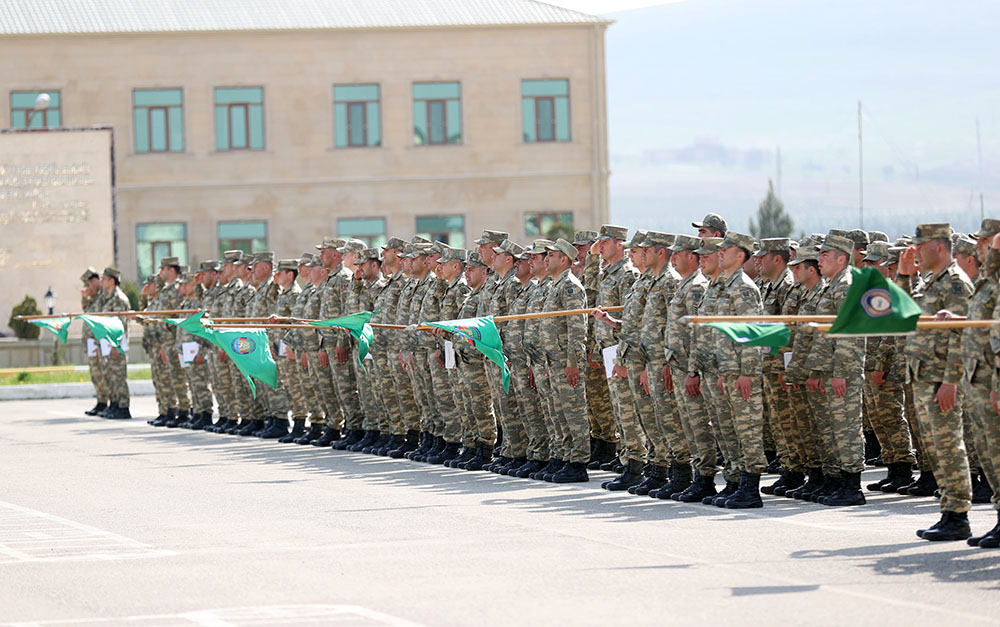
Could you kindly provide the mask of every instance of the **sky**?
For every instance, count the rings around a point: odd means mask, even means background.
[[[613,12],[629,10],[667,3],[662,0],[657,1],[643,0],[546,0],[546,3],[571,9],[594,15],[599,15]],[[680,2],[686,0],[668,0],[671,2]]]

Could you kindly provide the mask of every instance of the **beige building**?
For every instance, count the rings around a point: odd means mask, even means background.
[[[186,0],[6,0],[0,11],[0,54],[5,98],[0,99],[0,115],[11,127],[108,125],[115,128],[117,187],[117,259],[128,279],[152,271],[158,258],[170,254],[195,263],[231,247],[275,250],[280,257],[296,256],[328,234],[359,237],[378,244],[388,235],[428,234],[456,246],[468,246],[483,228],[503,229],[525,243],[558,222],[591,229],[608,219],[608,160],[603,19],[528,0],[314,0],[233,0],[227,4]],[[39,93],[49,94],[48,108],[32,111]],[[102,266],[106,259],[80,259],[81,265]]]

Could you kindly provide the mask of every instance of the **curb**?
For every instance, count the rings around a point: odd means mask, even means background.
[[[89,398],[94,396],[93,383],[82,382],[80,383],[46,384],[33,384],[0,386],[0,401],[9,401],[72,398]],[[154,394],[154,388],[151,380],[128,381],[130,396],[149,396]]]

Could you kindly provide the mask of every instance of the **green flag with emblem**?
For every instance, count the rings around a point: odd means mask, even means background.
[[[234,363],[247,380],[256,399],[256,387],[252,379],[257,379],[273,388],[277,387],[277,366],[270,351],[269,340],[265,329],[211,329],[211,336],[207,338],[223,350]]]
[[[913,333],[922,312],[920,307],[904,290],[894,283],[889,281],[875,268],[868,267],[860,269],[852,268],[852,284],[828,333],[832,335],[903,335]]]
[[[108,341],[113,347],[122,352],[125,352],[121,344],[124,337],[124,327],[121,320],[117,317],[113,316],[94,316],[82,314],[76,317],[81,319],[89,326],[97,341],[104,340]]]
[[[73,318],[69,317],[59,317],[55,318],[29,320],[28,322],[53,333],[61,342],[65,344],[68,338],[68,330]]]
[[[458,340],[467,342],[500,367],[502,372],[502,378],[504,389],[509,392],[509,371],[506,361],[499,332],[495,324],[493,316],[486,317],[423,323],[428,325],[448,331],[454,334]]]
[[[363,365],[363,361],[368,354],[370,346],[374,338],[373,328],[369,324],[372,317],[379,312],[361,312],[342,317],[309,323],[313,326],[327,328],[339,328],[347,330],[357,340],[359,348],[359,364]]]
[[[778,324],[722,322],[715,322],[704,325],[719,330],[733,341],[740,344],[750,346],[764,346],[777,348],[787,346],[790,340],[790,330],[783,324]]]

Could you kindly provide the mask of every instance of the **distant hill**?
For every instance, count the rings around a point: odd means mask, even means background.
[[[780,193],[799,230],[810,232],[836,226],[853,227],[859,223],[857,102],[864,101],[864,227],[899,234],[920,221],[952,221],[960,231],[978,227],[980,182],[976,141],[976,118],[980,120],[986,213],[1000,214],[1000,45],[994,26],[1000,22],[1000,3],[954,0],[945,3],[920,0],[691,0],[608,15],[617,21],[607,32],[607,53],[612,217],[622,224],[687,232],[692,218],[713,210],[726,216],[734,229],[743,231],[777,171],[776,148],[782,152]]]

